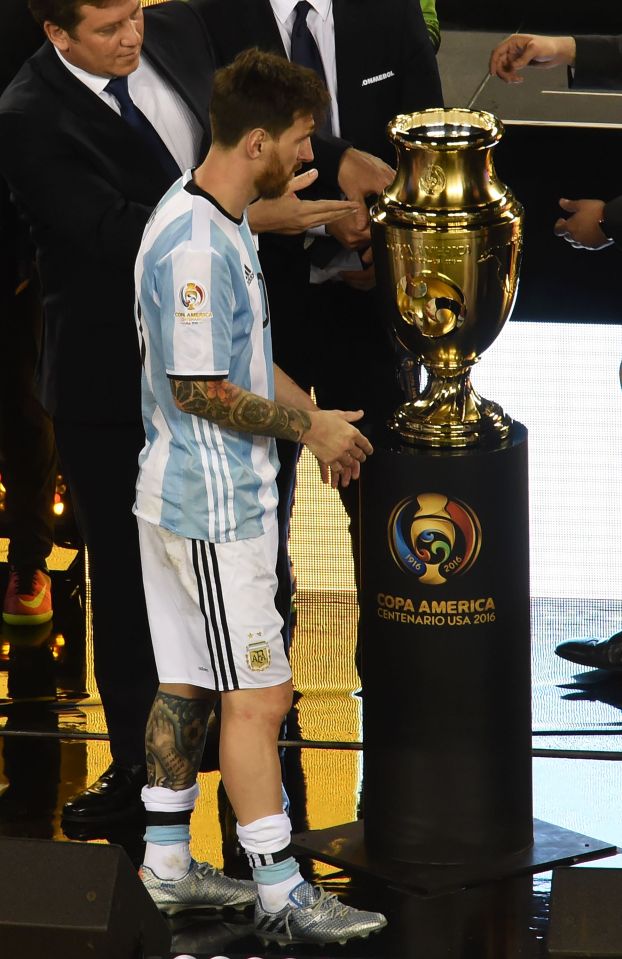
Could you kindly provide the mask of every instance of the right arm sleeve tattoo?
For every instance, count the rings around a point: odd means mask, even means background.
[[[182,380],[171,378],[171,385],[177,406],[185,412],[203,417],[224,427],[238,431],[290,440],[298,442],[311,425],[309,412],[284,405],[247,391],[226,380]]]

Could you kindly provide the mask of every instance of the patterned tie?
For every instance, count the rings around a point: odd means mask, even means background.
[[[147,118],[134,103],[129,94],[127,76],[111,78],[104,89],[115,96],[119,104],[122,119],[126,121],[141,136],[164,171],[170,179],[171,183],[179,177],[181,172],[177,163],[153,126]]]
[[[315,40],[307,24],[307,16],[312,7],[308,0],[299,0],[295,8],[296,14],[291,37],[291,61],[300,65],[312,69],[326,85],[326,77],[320,53]],[[331,134],[330,107],[326,113],[318,132]]]

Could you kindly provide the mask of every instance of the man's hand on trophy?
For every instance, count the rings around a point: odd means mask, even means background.
[[[373,251],[370,246],[360,256],[363,269],[359,270],[341,271],[339,275],[343,281],[353,288],[363,291],[368,291],[374,288],[376,284],[375,269],[373,262]]]
[[[338,182],[341,189],[346,198],[356,202],[359,206],[359,211],[356,218],[357,224],[361,230],[367,227],[369,220],[369,216],[364,197],[380,194],[394,179],[396,171],[379,158],[371,154],[349,147],[343,154],[340,162],[338,174]]]
[[[496,76],[508,83],[518,84],[524,81],[519,72],[528,66],[543,69],[548,69],[561,65],[574,66],[576,51],[576,43],[573,37],[556,37],[525,34],[513,34],[500,43],[492,52],[489,63],[489,71],[491,75]]]
[[[574,200],[560,199],[559,203],[563,210],[570,215],[566,217],[561,217],[555,222],[554,229],[555,234],[564,239],[577,249],[598,250],[610,245],[614,242],[604,234],[601,227],[605,204],[603,200],[586,199]]]
[[[318,171],[313,169],[292,178],[284,194],[279,198],[272,200],[258,200],[248,208],[248,218],[251,229],[254,233],[274,232],[292,235],[303,233],[313,228],[330,224],[343,218],[353,218],[352,214],[359,213],[358,203],[347,200],[300,200],[295,192],[309,186],[317,179]]]
[[[372,443],[352,424],[362,418],[364,411],[318,410],[308,412],[312,423],[301,439],[321,463],[321,474],[324,482],[328,482],[328,472],[322,469],[322,465],[330,467],[331,485],[336,486],[339,479],[343,485],[348,485],[351,478],[358,478],[360,466],[373,451]]]
[[[369,217],[367,208],[364,204],[363,207],[357,205],[357,212],[355,216],[350,216],[326,225],[326,232],[337,240],[345,249],[354,250],[364,249],[370,245],[370,236]]]

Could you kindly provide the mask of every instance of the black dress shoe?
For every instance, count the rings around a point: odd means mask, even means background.
[[[138,869],[144,858],[145,843],[143,838],[146,826],[145,810],[141,810],[132,817],[110,822],[103,820],[96,822],[74,821],[62,819],[61,824],[62,832],[67,839],[81,841],[87,841],[95,839],[103,839],[109,843],[122,846],[135,864]]]
[[[622,671],[622,632],[618,632],[606,640],[584,639],[566,641],[558,645],[555,651],[560,657],[575,663],[585,666],[616,671]]]
[[[111,822],[132,817],[141,811],[143,805],[140,797],[142,788],[147,782],[146,766],[142,765],[125,767],[113,762],[98,780],[81,792],[70,798],[63,806],[62,819],[71,822]]]

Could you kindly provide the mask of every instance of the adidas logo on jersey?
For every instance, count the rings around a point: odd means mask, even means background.
[[[244,267],[244,271],[246,280],[248,286],[250,286],[254,279],[255,275],[249,266],[248,267],[245,263]]]

